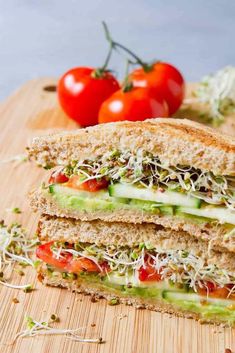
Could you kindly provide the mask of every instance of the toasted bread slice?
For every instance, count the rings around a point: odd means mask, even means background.
[[[184,165],[193,166],[202,170],[211,171],[216,175],[235,175],[235,140],[231,137],[223,135],[210,128],[195,122],[190,121],[186,119],[159,118],[137,122],[127,122],[109,123],[65,133],[57,134],[34,138],[31,144],[28,148],[29,157],[43,167],[53,167],[59,165],[65,165],[72,160],[82,160],[88,158],[94,158],[102,155],[108,151],[117,150],[124,151],[128,150],[134,153],[139,149],[151,153],[167,165],[175,166],[178,165]]]

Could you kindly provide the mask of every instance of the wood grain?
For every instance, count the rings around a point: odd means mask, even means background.
[[[109,306],[102,300],[92,304],[89,296],[76,295],[61,289],[44,287],[37,281],[35,271],[28,268],[25,276],[14,275],[12,281],[19,284],[34,283],[36,290],[29,294],[0,286],[0,352],[9,353],[69,353],[167,353],[224,353],[226,347],[235,351],[234,330],[206,325],[201,325],[192,320],[182,319],[144,310],[137,310],[127,306]],[[60,129],[70,129],[76,127],[75,123],[67,119],[57,106],[56,96],[55,92],[44,91],[43,87],[57,83],[55,79],[46,78],[33,81],[27,83],[0,106],[0,160],[23,153],[27,140],[33,136]],[[16,220],[24,225],[30,234],[34,234],[38,215],[32,214],[28,206],[27,193],[34,186],[40,183],[46,172],[27,162],[19,164],[12,163],[0,165],[1,177],[0,189],[1,201],[0,217],[9,222]],[[62,321],[54,326],[69,328],[86,327],[82,332],[82,336],[97,338],[101,335],[106,342],[100,345],[74,342],[67,339],[63,336],[44,336],[20,339],[13,345],[9,344],[17,332],[25,328],[24,318],[26,314],[37,320],[48,320],[53,313],[57,314]],[[11,215],[5,211],[10,207],[20,207],[24,212],[20,215]],[[18,298],[19,304],[12,303],[12,298]]]

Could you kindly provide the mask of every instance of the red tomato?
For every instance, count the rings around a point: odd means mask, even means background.
[[[157,270],[153,267],[147,264],[145,269],[143,266],[139,269],[139,280],[142,281],[160,281],[162,280],[161,276]]]
[[[45,244],[39,246],[36,250],[36,256],[46,263],[62,270],[73,273],[78,273],[82,271],[93,272],[100,272],[100,270],[96,264],[91,260],[86,258],[73,258],[72,254],[71,254],[67,252],[61,252],[61,256],[57,260],[56,255],[54,255],[51,249],[51,245],[52,246],[54,242],[52,241]]]
[[[88,180],[82,183],[81,182],[79,177],[77,176],[72,176],[69,180],[67,184],[68,187],[71,187],[76,189],[81,190],[92,192],[95,192],[100,190],[105,189],[108,187],[109,183],[105,178],[98,179],[94,179]]]
[[[60,269],[65,269],[66,265],[70,262],[72,258],[72,254],[68,253],[66,253],[62,254],[62,257],[56,258],[51,249],[51,245],[52,246],[54,242],[52,241],[45,244],[39,246],[36,250],[36,256],[43,261],[48,264]]]
[[[51,175],[49,179],[49,184],[58,183],[64,183],[68,181],[70,179],[60,170],[55,170]]]
[[[146,87],[150,88],[153,93],[157,98],[160,93],[167,103],[169,108],[169,114],[171,115],[176,112],[182,103],[183,99],[184,99],[185,87],[184,79],[180,72],[173,66],[167,63],[161,62],[156,62],[153,66],[152,70],[146,72],[143,68],[139,68],[133,71],[129,76],[135,87]]]
[[[115,77],[110,73],[106,71],[99,77],[95,77],[96,70],[94,68],[86,67],[78,67],[70,70],[63,75],[59,81],[57,90],[60,104],[63,109],[68,116],[83,126],[88,126],[98,124],[98,114],[101,104],[116,91],[120,88],[119,84]]]
[[[219,287],[212,282],[206,281],[203,288],[198,287],[197,290],[198,294],[205,296],[207,296],[217,298],[227,298],[227,297],[229,293],[229,288],[225,286],[226,287]]]
[[[133,88],[127,92],[123,92],[123,90],[119,90],[116,92],[102,104],[99,113],[99,123],[113,122],[118,121],[128,120],[133,121],[144,120],[148,118],[163,117],[168,117],[168,108],[166,102],[159,96],[158,98],[151,95],[149,90],[144,88]]]

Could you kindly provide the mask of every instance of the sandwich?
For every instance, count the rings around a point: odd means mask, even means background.
[[[140,122],[123,122],[106,124],[70,132],[35,138],[28,148],[29,158],[46,169],[54,168],[48,181],[31,193],[30,200],[33,210],[42,213],[38,226],[38,235],[42,243],[37,250],[37,255],[42,261],[39,270],[39,277],[45,284],[65,287],[78,292],[83,292],[107,298],[113,303],[117,301],[205,321],[234,325],[235,319],[235,141],[199,124],[187,120],[167,119],[153,119]]]

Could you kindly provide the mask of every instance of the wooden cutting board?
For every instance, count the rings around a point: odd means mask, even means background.
[[[16,273],[11,280],[16,284],[33,283],[36,289],[30,294],[0,286],[0,352],[9,353],[81,353],[210,353],[224,353],[226,347],[235,351],[235,330],[206,325],[201,325],[192,320],[182,319],[164,314],[142,310],[138,310],[124,305],[110,306],[103,300],[91,304],[91,297],[74,294],[62,289],[45,287],[38,282],[34,270],[29,268],[22,278]],[[75,123],[67,119],[58,107],[55,93],[52,86],[56,83],[55,79],[46,78],[28,82],[14,94],[0,105],[0,160],[24,153],[24,148],[30,138],[37,135],[60,129],[70,129],[76,127]],[[0,218],[9,223],[13,221],[21,222],[32,236],[35,232],[38,216],[31,212],[28,205],[27,194],[34,186],[39,185],[46,172],[26,162],[21,164],[12,163],[0,164],[1,179],[0,188],[1,201]],[[57,314],[61,320],[54,327],[72,328],[83,327],[81,333],[82,337],[96,338],[100,336],[106,341],[102,344],[95,344],[74,342],[63,336],[46,336],[18,339],[14,345],[10,344],[15,334],[25,328],[24,316],[28,315],[39,321],[47,321],[52,314]],[[20,207],[22,214],[14,216],[5,210],[12,207]],[[20,302],[15,305],[12,298],[17,298]]]

